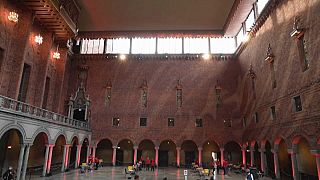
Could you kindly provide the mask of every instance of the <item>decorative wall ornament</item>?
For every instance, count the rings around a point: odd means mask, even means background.
[[[79,86],[74,97],[72,95],[69,97],[68,108],[69,106],[68,114],[68,118],[75,119],[82,121],[89,121],[89,110],[90,102],[89,95],[86,95],[85,90],[85,89],[82,83],[81,82],[80,88]]]
[[[256,75],[253,69],[253,67],[251,63],[250,66],[248,70],[247,76],[250,78],[251,78],[251,85],[254,97],[255,98],[256,98],[255,87],[255,81]]]
[[[304,30],[301,26],[300,28],[300,18],[298,17],[294,17],[293,29],[291,33],[290,32],[290,36],[296,38],[301,38],[299,37],[303,36],[304,32]]]
[[[177,81],[176,90],[176,102],[177,108],[181,108],[182,106],[182,87],[180,79]]]
[[[110,79],[109,79],[106,86],[105,97],[105,105],[109,105],[111,103],[112,91],[112,83]]]
[[[277,86],[275,76],[274,63],[274,59],[275,57],[272,51],[272,49],[270,43],[269,43],[265,59],[265,61],[269,63],[270,67],[271,76],[272,88],[276,88],[276,84]]]
[[[143,108],[146,108],[147,106],[148,90],[147,82],[144,78],[142,85],[141,86],[141,104]]]
[[[222,104],[222,97],[221,95],[222,89],[220,85],[219,80],[217,80],[215,87],[216,101],[216,107],[219,108]]]

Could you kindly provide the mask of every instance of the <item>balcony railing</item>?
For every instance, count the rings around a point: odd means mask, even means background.
[[[88,122],[78,121],[80,120],[71,119],[63,115],[56,113],[37,107],[16,100],[3,96],[0,95],[0,111],[4,111],[24,116],[28,117],[32,119],[37,119],[42,121],[47,122],[53,123],[58,125],[62,125],[74,128],[85,130],[90,130],[90,128]]]

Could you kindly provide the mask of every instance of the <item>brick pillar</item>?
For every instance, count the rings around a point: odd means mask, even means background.
[[[159,147],[155,147],[155,164],[157,168],[158,166],[159,152]]]
[[[245,168],[246,166],[246,147],[242,147],[242,163],[244,166]]]
[[[202,152],[203,148],[201,147],[199,147],[198,150],[198,158],[199,166],[203,167],[202,166]]]
[[[113,146],[113,152],[112,163],[114,167],[116,164],[116,152],[117,146]]]
[[[133,149],[134,147],[134,164],[138,163],[137,162],[137,154],[138,146],[134,146]]]
[[[176,158],[177,162],[176,160],[177,166],[178,167],[180,167],[180,153],[181,147],[176,147],[177,155],[177,160]]]
[[[220,158],[221,166],[223,166],[224,162],[224,148],[220,148],[221,157]]]

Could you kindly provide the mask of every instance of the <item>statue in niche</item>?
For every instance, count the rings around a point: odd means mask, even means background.
[[[220,87],[219,82],[218,79],[215,87],[216,99],[217,100],[216,105],[218,109],[222,104],[222,98],[221,94],[222,90],[221,85]]]
[[[251,86],[253,93],[254,98],[256,98],[255,87],[255,81],[256,75],[253,69],[253,67],[251,63],[247,74],[247,75],[250,79],[251,77]]]
[[[148,81],[144,80],[142,85],[141,88],[141,101],[142,107],[146,108],[147,107],[147,103],[148,89],[147,82]]]
[[[182,81],[178,80],[176,88],[176,100],[177,108],[181,108],[182,106],[182,87],[181,82]]]
[[[105,105],[109,105],[111,101],[112,85],[111,80],[109,79],[106,86],[105,97]]]

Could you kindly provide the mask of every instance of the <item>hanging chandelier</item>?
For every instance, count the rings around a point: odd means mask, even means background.
[[[15,23],[19,22],[18,21],[18,18],[19,16],[16,12],[12,11],[10,13],[9,11],[8,20]]]
[[[60,54],[58,50],[59,46],[58,44],[56,51],[53,53],[53,58],[56,59],[60,59]]]
[[[39,34],[35,36],[35,42],[39,45],[41,45],[43,42],[43,37]]]

